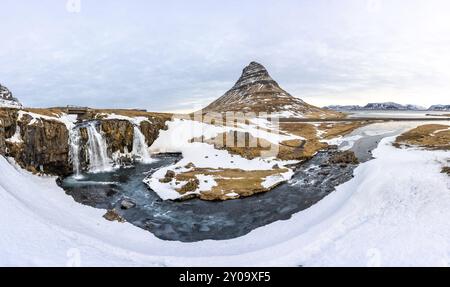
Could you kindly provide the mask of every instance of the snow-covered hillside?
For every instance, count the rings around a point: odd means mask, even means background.
[[[414,149],[397,149],[391,144],[395,137],[383,139],[378,148],[373,152],[375,159],[361,164],[355,171],[355,177],[312,207],[297,214],[287,221],[280,221],[257,229],[242,237],[230,240],[218,241],[209,240],[193,243],[183,243],[160,240],[148,232],[126,223],[109,222],[101,218],[105,211],[77,204],[57,186],[53,178],[39,177],[27,173],[11,164],[4,158],[0,156],[0,215],[3,219],[0,229],[0,266],[60,266],[71,265],[94,266],[102,265],[117,266],[212,266],[220,265],[271,266],[341,266],[442,265],[447,266],[450,260],[450,177],[439,172],[450,156],[449,152]],[[385,126],[386,133],[392,131],[392,126]]]

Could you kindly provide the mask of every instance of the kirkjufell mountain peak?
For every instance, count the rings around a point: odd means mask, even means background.
[[[233,87],[218,99],[202,110],[205,112],[257,112],[255,113],[265,112],[278,115],[284,117],[340,117],[339,113],[325,110],[307,103],[302,100],[291,95],[280,87],[278,83],[272,78],[267,70],[262,64],[252,61],[249,65],[244,68],[240,77]]]

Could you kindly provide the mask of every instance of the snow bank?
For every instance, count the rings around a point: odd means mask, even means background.
[[[449,152],[394,148],[391,144],[395,137],[383,139],[378,148],[373,152],[375,159],[361,164],[355,171],[355,177],[312,207],[294,215],[290,220],[277,222],[257,229],[242,237],[223,241],[210,240],[193,243],[184,243],[159,240],[150,233],[126,223],[108,222],[101,217],[105,211],[83,206],[75,202],[56,185],[53,178],[40,178],[17,169],[0,156],[0,215],[3,219],[0,225],[0,265],[53,266],[75,265],[90,266],[226,266],[230,265],[245,266],[296,266],[300,265],[337,266],[443,265],[447,266],[450,260],[450,178],[439,171],[450,156]]]

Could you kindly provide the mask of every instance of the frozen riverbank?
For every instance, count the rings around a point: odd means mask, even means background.
[[[0,225],[0,265],[62,265],[79,263],[84,266],[111,265],[193,266],[200,265],[279,265],[283,266],[304,265],[334,266],[339,265],[445,265],[449,262],[450,246],[450,224],[447,219],[450,215],[450,181],[448,176],[440,173],[441,166],[449,157],[449,152],[400,149],[391,146],[394,136],[382,140],[378,148],[373,151],[374,159],[360,165],[355,171],[353,179],[341,185],[332,193],[311,207],[294,215],[288,221],[279,221],[256,229],[244,236],[230,240],[218,241],[209,240],[192,243],[169,242],[158,239],[151,234],[127,223],[122,224],[106,221],[101,217],[105,211],[81,205],[75,202],[56,186],[53,178],[39,178],[14,168],[4,158],[0,158],[0,210],[2,218],[8,218],[7,223]]]

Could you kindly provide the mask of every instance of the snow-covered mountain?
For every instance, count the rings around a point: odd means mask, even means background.
[[[397,103],[391,102],[385,102],[383,103],[368,103],[365,107],[364,105],[363,109],[368,110],[424,110],[427,108],[417,106],[415,105],[407,104],[409,105],[402,105]]]
[[[354,105],[332,105],[324,107],[326,109],[340,111],[345,111],[366,110],[410,110],[414,111],[421,110],[426,110],[426,108],[421,106],[409,104],[405,105],[397,104],[399,103],[389,102],[385,102],[381,103],[368,103],[368,104],[364,106]]]
[[[431,111],[450,111],[450,105],[434,105],[430,106],[428,110]]]
[[[251,62],[248,66],[244,68],[242,74],[233,87],[218,99],[202,110],[205,112],[257,112],[265,112],[273,114],[277,114],[283,117],[338,117],[342,115],[333,111],[322,109],[309,104],[300,99],[293,96],[281,88],[275,80],[273,80],[264,66],[256,62]]]
[[[5,87],[0,84],[0,107],[4,107],[21,108],[22,106],[22,104],[17,99],[13,97],[11,92]]]

